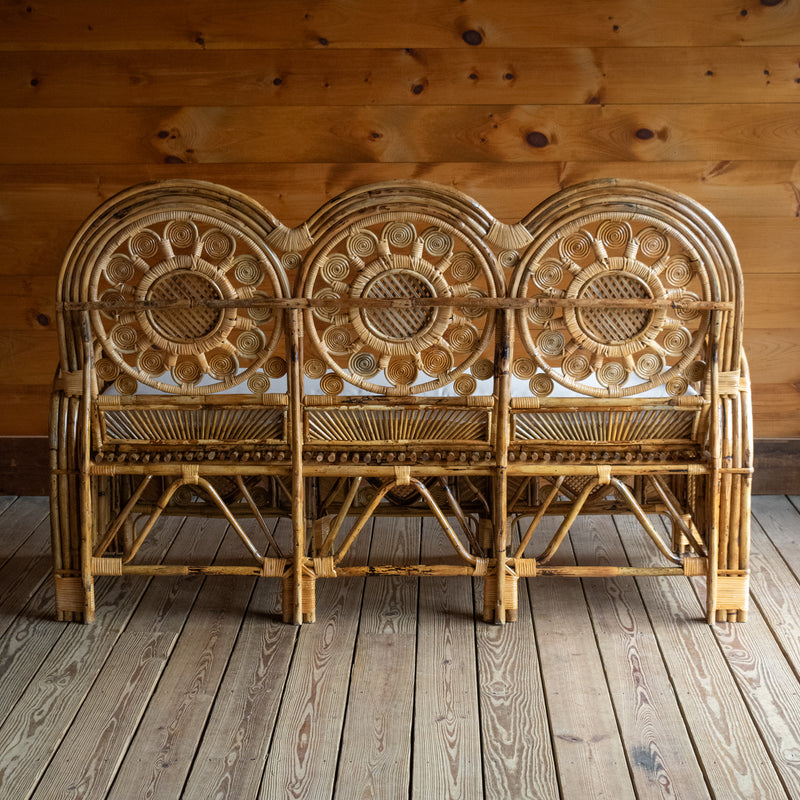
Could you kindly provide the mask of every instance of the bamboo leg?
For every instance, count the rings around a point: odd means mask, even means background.
[[[513,348],[514,324],[513,313],[509,308],[501,312],[496,344],[496,363],[497,387],[495,456],[496,464],[493,518],[495,539],[494,546],[495,573],[494,578],[496,589],[493,618],[494,624],[503,624],[507,621],[512,622],[517,619],[516,575],[512,573],[510,578],[512,587],[508,586],[509,578],[507,564],[508,461],[511,422],[510,415],[511,396],[510,389],[510,377],[511,353]],[[485,585],[485,592],[491,593]]]
[[[722,421],[719,397],[718,358],[718,343],[712,347],[712,359],[715,367],[711,370],[711,396],[713,401],[710,424],[713,468],[708,483],[711,490],[707,499],[709,532],[707,541],[708,551],[707,599],[706,604],[707,622],[712,625],[717,616],[717,583],[719,564],[719,505],[721,490],[721,474],[720,469],[722,456],[720,434]]]
[[[742,431],[741,436],[742,441],[741,466],[748,469],[752,468],[753,448],[753,438],[752,409],[750,400],[749,377],[749,368],[745,354],[741,353],[741,371],[743,382],[743,387],[740,393]],[[739,552],[738,569],[748,573],[750,566],[749,554],[750,550],[751,500],[752,477],[749,473],[743,476],[741,484],[739,528]],[[745,622],[747,618],[747,603],[737,612],[737,621]]]
[[[290,437],[292,461],[292,514],[293,554],[290,584],[284,579],[283,604],[284,619],[298,625],[305,621],[313,622],[315,617],[313,589],[304,571],[304,562],[306,546],[305,509],[305,492],[302,456],[303,442],[302,408],[301,343],[302,332],[300,310],[291,309],[286,312],[286,328],[289,334],[289,395]]]
[[[92,502],[93,484],[89,470],[90,448],[90,423],[89,416],[91,389],[90,379],[91,375],[91,363],[88,358],[84,370],[84,384],[81,421],[82,425],[81,436],[82,445],[81,450],[80,500],[81,506],[81,573],[84,591],[84,603],[83,618],[86,623],[93,622],[95,617],[94,584],[92,570],[93,531],[94,511]],[[84,326],[88,326],[88,321],[84,319]],[[88,332],[84,333],[88,340]]]

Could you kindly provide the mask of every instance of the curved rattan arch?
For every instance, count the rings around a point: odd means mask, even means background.
[[[705,362],[692,363],[701,348],[714,350],[719,342],[722,351],[717,368],[728,371],[739,368],[742,283],[739,263],[729,237],[718,221],[703,206],[678,193],[640,182],[602,179],[583,183],[560,191],[539,205],[522,221],[534,240],[522,256],[511,279],[510,297],[526,298],[535,269],[549,269],[559,277],[563,265],[549,263],[546,257],[558,242],[559,249],[573,237],[585,236],[574,248],[597,249],[591,265],[573,263],[567,255],[562,264],[573,274],[568,290],[544,289],[537,296],[546,300],[566,294],[564,317],[551,322],[552,308],[533,311],[551,358],[548,364],[529,329],[524,312],[517,313],[518,328],[526,349],[548,377],[576,392],[598,396],[631,396],[665,384],[672,393],[682,393],[691,381],[696,383]],[[643,308],[651,301],[651,310],[620,309],[621,329],[630,328],[630,338],[594,339],[584,333],[576,320],[583,314],[588,316],[599,312],[570,308],[568,302],[594,281],[616,281],[614,297],[624,296],[626,290],[643,299]],[[664,270],[663,259],[652,258],[653,266],[639,263],[637,236],[646,232],[679,245],[683,252],[676,256],[702,290],[697,295],[665,290],[655,272]],[[711,310],[701,312],[702,321],[690,332],[673,318],[675,329],[652,323],[654,317],[664,321],[664,303],[675,299],[677,309],[683,299],[705,301]],[[607,256],[603,244],[584,232],[592,225],[615,227],[620,239],[615,256]],[[611,352],[633,364],[632,357],[650,344],[651,348],[634,367],[642,382],[625,384],[630,376],[618,361],[603,362],[603,356]],[[667,364],[664,357],[668,352],[655,340],[662,328],[669,331],[682,356],[677,363]],[[734,322],[721,328],[718,304],[731,304]],[[594,372],[600,387],[582,383]],[[636,236],[631,229],[631,224],[641,226]],[[560,324],[567,332],[566,339],[557,329]],[[631,315],[640,316],[631,324]],[[556,332],[545,331],[555,325]]]
[[[98,266],[137,229],[157,224],[166,229],[176,222],[202,221],[213,232],[232,241],[241,240],[265,267],[264,281],[268,297],[284,298],[289,295],[288,282],[279,257],[265,242],[278,226],[271,224],[269,213],[246,196],[215,184],[198,181],[174,180],[136,186],[110,198],[91,215],[76,233],[64,259],[58,283],[58,311],[62,371],[79,371],[84,360],[83,336],[78,325],[65,323],[65,309],[89,308],[95,331],[104,345],[109,345],[100,325],[101,312],[97,307]],[[119,368],[135,379],[151,384],[158,391],[201,394],[227,389],[247,379],[256,368],[261,366],[280,338],[280,315],[276,315],[276,322],[258,362],[234,377],[229,376],[212,385],[176,387],[169,382],[148,379],[146,372],[140,375],[120,361]],[[226,279],[223,271],[194,256],[179,256],[157,265],[188,274],[204,275],[210,284],[216,281],[214,292],[220,300],[251,299],[253,292],[234,289]],[[235,309],[220,312],[229,320],[235,317]],[[216,342],[232,353],[231,344]],[[153,335],[158,346],[163,346],[164,341]],[[204,244],[198,233],[198,249]],[[182,349],[191,352],[191,344]],[[224,283],[223,291],[215,288]]]
[[[313,342],[328,370],[328,376],[322,376],[321,388],[337,395],[343,388],[342,380],[368,392],[389,395],[421,394],[455,382],[473,368],[493,337],[493,312],[477,310],[485,319],[480,329],[458,308],[457,293],[470,292],[496,299],[504,294],[505,282],[487,240],[504,227],[465,194],[422,182],[374,184],[335,197],[308,220],[308,230],[315,242],[305,255],[295,284],[295,295],[313,301],[323,299],[326,291],[334,300],[337,295],[330,286],[317,286],[330,257],[341,260],[346,255],[333,253],[337,246],[356,237],[373,259],[367,264],[353,253],[354,267],[351,271],[345,264],[344,273],[352,276],[346,285],[332,278],[329,283],[341,286],[351,299],[361,300],[370,296],[370,290],[392,272],[396,280],[394,288],[409,292],[409,297],[442,298],[452,296],[452,305],[407,312],[406,320],[399,319],[403,312],[393,312],[389,309],[373,312],[358,308],[324,312],[318,308],[305,311],[305,334]],[[473,278],[480,278],[480,289],[469,288],[470,269],[460,271],[447,260],[471,254],[475,263]],[[384,315],[385,326],[396,332],[395,336],[370,323],[370,316]],[[331,325],[329,337],[318,336],[315,326],[322,318]],[[388,387],[372,382],[371,378],[382,368],[390,384]],[[463,380],[456,387],[460,394],[474,390],[474,380]],[[462,337],[451,347],[442,334],[458,329],[454,335]],[[349,356],[347,364],[338,363],[331,355]],[[432,379],[415,382],[418,374],[425,373]],[[408,318],[409,313],[417,313],[417,321]]]
[[[734,329],[741,330],[743,311],[743,276],[737,253],[729,234],[716,217],[705,207],[686,195],[656,185],[641,181],[607,178],[583,182],[566,188],[552,195],[533,209],[520,223],[529,233],[533,242],[530,246],[535,247],[555,226],[584,213],[590,207],[612,211],[648,214],[667,221],[679,229],[704,260],[704,264],[716,278],[711,299],[717,301],[729,301],[734,303]],[[519,275],[515,274],[510,283],[510,296],[516,296]]]

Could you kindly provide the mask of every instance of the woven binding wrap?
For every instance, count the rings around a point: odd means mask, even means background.
[[[484,558],[477,558],[474,566],[474,570],[473,575],[477,577],[483,577],[489,575],[490,559]]]
[[[515,561],[515,567],[518,577],[524,577],[528,578],[537,576],[537,561],[533,558],[517,558]]]
[[[313,567],[314,573],[317,578],[331,578],[337,576],[333,557],[313,558]]]
[[[395,478],[397,486],[405,486],[410,484],[411,478],[410,467],[406,466],[397,466],[394,468]]]
[[[68,372],[62,372],[55,384],[55,388],[60,390],[65,394],[69,396],[74,396],[81,395],[83,391],[84,375],[82,370]]]
[[[91,558],[91,570],[94,575],[99,575],[118,576],[122,575],[122,559],[118,558]]]
[[[741,388],[741,380],[740,373],[738,370],[729,372],[719,372],[718,385],[720,395],[729,395],[738,393]]]
[[[83,583],[81,577],[55,575],[55,587],[56,607],[59,612],[74,612],[83,613],[85,609],[85,595]]]
[[[696,557],[688,557],[684,559],[683,564],[684,574],[687,576],[703,576],[707,575],[708,567],[708,561],[706,558]]]
[[[611,467],[607,465],[602,465],[597,467],[598,480],[598,484],[602,486],[607,485],[611,482]]]
[[[264,558],[262,566],[262,576],[267,577],[282,577],[289,562],[287,559],[277,558]]]
[[[518,582],[517,575],[512,573],[506,572],[503,590],[503,608],[509,611],[515,611],[518,607]],[[484,619],[489,620],[494,616],[494,612],[497,600],[497,584],[496,575],[491,575],[484,578],[483,584],[484,590]]]
[[[539,397],[512,397],[512,408],[531,409],[539,409],[541,404]]]
[[[200,478],[199,469],[199,465],[195,464],[184,464],[182,467],[182,477],[184,481],[189,484],[196,485],[199,483]]]
[[[117,467],[113,464],[95,464],[90,466],[90,470],[92,474],[97,475],[112,476],[117,473]]]
[[[749,574],[745,571],[739,571],[739,574],[722,575],[717,578],[716,609],[746,610],[748,606],[749,594]]]

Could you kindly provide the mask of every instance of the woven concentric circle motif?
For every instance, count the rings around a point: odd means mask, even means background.
[[[513,276],[516,295],[532,301],[517,312],[517,329],[522,346],[545,376],[576,391],[595,396],[630,396],[679,378],[685,380],[684,370],[696,359],[704,345],[710,316],[697,302],[711,296],[711,283],[698,254],[688,243],[686,237],[658,216],[627,211],[572,211],[564,223],[555,223],[538,245],[525,253]]]
[[[386,211],[369,214],[339,230],[332,230],[309,256],[302,292],[312,305],[305,313],[305,345],[308,355],[323,362],[328,372],[357,387],[374,393],[399,395],[429,392],[467,374],[489,347],[493,332],[495,310],[484,299],[496,297],[500,280],[493,259],[478,239],[426,211]],[[469,303],[461,307],[458,298],[469,298]]]
[[[115,365],[119,375],[168,393],[213,393],[249,380],[268,358],[281,335],[281,315],[275,313],[270,301],[286,293],[286,282],[274,256],[241,228],[207,210],[185,211],[176,210],[170,214],[154,213],[124,222],[98,255],[90,280],[89,295],[91,300],[102,300],[107,306],[92,312],[92,323],[103,350],[103,359]],[[120,381],[108,368],[100,378]],[[242,308],[235,306],[239,298],[248,300]]]

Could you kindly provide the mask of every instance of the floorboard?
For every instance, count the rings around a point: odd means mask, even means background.
[[[352,798],[382,800],[409,798],[409,787],[414,699],[416,647],[416,618],[419,579],[402,576],[369,576],[366,580],[360,625],[353,666],[334,798],[345,800]],[[418,558],[420,546],[420,519],[388,518],[380,524],[380,535],[374,535],[370,555],[370,563],[376,565],[388,562],[391,557],[410,564]]]
[[[20,611],[48,578],[51,572],[49,518],[44,518],[18,547],[14,553],[13,558],[9,558],[0,568],[0,636],[7,630]]]
[[[294,800],[332,797],[344,715],[364,585],[364,578],[318,579],[316,623],[301,626],[270,750],[266,760],[260,799],[284,798]],[[370,540],[368,530],[363,530],[347,555],[361,563],[368,557]]]
[[[635,797],[631,776],[589,611],[580,581],[569,577],[541,580],[527,579],[541,662],[545,697],[548,705],[557,766],[564,796],[602,798],[621,800]],[[575,564],[572,553],[563,547],[552,560],[553,565]],[[555,533],[556,519],[543,520],[543,530]],[[586,524],[579,520],[576,526]]]
[[[62,631],[0,728],[0,752],[4,756],[0,769],[0,785],[36,786],[53,750],[59,745],[110,652],[130,618],[147,585],[146,580],[127,578],[97,583],[97,616],[93,625],[61,625]],[[148,540],[147,554],[157,558],[166,550],[165,541],[170,538],[170,526],[164,526],[159,533]],[[27,672],[24,665],[30,648],[16,655],[13,666],[18,674]],[[19,790],[14,800],[25,800],[29,795]],[[40,632],[34,631],[32,638],[38,640]],[[47,623],[51,620],[38,619],[34,623]]]
[[[202,577],[195,576],[152,581],[124,632],[120,636],[96,681],[33,795],[33,800],[55,800],[64,796],[65,791],[76,797],[105,797],[146,710],[202,584]],[[194,556],[212,561],[226,526],[214,523],[217,535],[199,520],[194,519],[184,522],[167,554],[166,559]]]
[[[519,589],[520,599],[517,624],[504,626],[476,624],[476,633],[483,760],[486,800],[502,800],[519,797],[534,797],[540,800],[557,800],[559,792],[547,707],[544,697],[537,645],[533,632],[533,621],[527,591],[526,581],[521,579]],[[481,581],[476,581],[476,609],[481,609],[483,595]]]
[[[638,799],[675,796],[700,799],[711,797],[676,697],[671,688],[670,677],[636,583],[633,578],[583,580],[584,590],[610,693]],[[581,524],[570,537],[579,564],[627,564],[622,544],[610,517],[595,517],[591,525]]]
[[[703,607],[688,578],[645,577],[638,580],[643,599],[659,642],[683,714],[691,730],[700,761],[714,797],[785,798],[786,794],[759,733],[758,727],[751,715],[712,628],[702,621]],[[652,544],[630,518],[616,517],[616,522],[631,564],[638,567],[652,562]]]
[[[128,800],[133,797],[179,797],[203,734],[206,722],[242,623],[242,619],[254,587],[254,579],[238,578],[224,580],[219,576],[209,576],[205,579],[162,677],[144,715],[108,795],[111,800]],[[241,545],[237,537],[224,538],[219,555],[223,561],[238,551]],[[219,538],[227,525],[221,519],[206,524],[207,534]]]
[[[188,779],[184,795],[195,800],[218,798],[252,798],[257,796],[262,777],[263,768],[288,675],[297,634],[297,628],[282,623],[280,615],[281,581],[273,579],[258,582],[249,605],[224,678],[220,686],[202,742]],[[281,523],[280,528],[290,528],[287,522]]]
[[[43,521],[49,519],[49,503],[47,499],[42,497],[20,497],[12,504],[1,504],[5,507],[0,518],[0,529],[3,533],[0,537],[0,565],[6,563],[20,546]]]
[[[481,580],[374,576],[318,582],[318,622],[297,628],[279,621],[280,580],[214,577],[97,579],[97,622],[88,626],[56,622],[50,576],[48,506],[44,498],[0,498],[0,796],[21,800],[117,800],[148,796],[164,800],[310,798],[322,800],[425,798],[566,800],[680,798],[750,798],[786,800],[800,794],[800,497],[753,498],[751,608],[748,623],[708,626],[702,621],[702,580],[684,578],[522,579],[518,623],[499,627],[481,622]],[[653,545],[630,517],[579,519],[555,559],[561,563],[651,563]],[[172,518],[159,525],[145,545],[147,558],[244,561],[241,543],[220,521]],[[380,518],[356,540],[351,557],[378,565],[397,555],[414,562],[419,552],[447,554],[449,545],[432,521]],[[285,541],[288,525],[281,521],[275,534]]]
[[[412,767],[412,798],[419,800],[434,798],[457,798],[465,800],[483,797],[475,642],[475,615],[481,611],[474,608],[470,578],[435,578],[422,579],[420,587],[414,731],[414,757]],[[452,554],[452,549],[434,520],[426,519],[423,523],[423,553],[429,556]]]

